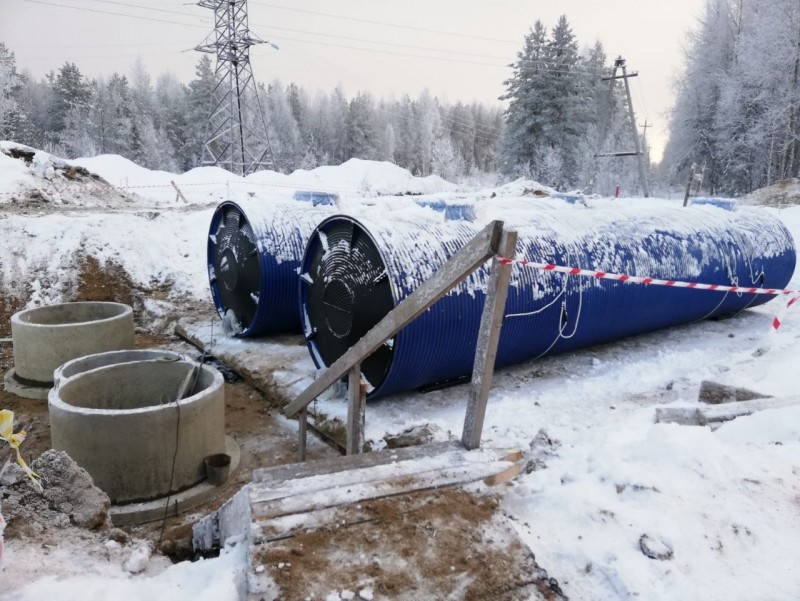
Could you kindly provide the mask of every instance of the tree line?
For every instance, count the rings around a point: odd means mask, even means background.
[[[638,182],[633,159],[597,156],[607,151],[633,149],[622,86],[601,81],[612,69],[601,43],[582,48],[564,15],[550,31],[538,20],[525,37],[501,97],[507,106],[478,103],[445,103],[424,90],[417,98],[377,99],[365,91],[348,98],[340,86],[329,93],[309,91],[295,84],[283,85],[279,80],[259,87],[277,170],[285,172],[341,163],[353,157],[394,162],[421,177],[434,173],[450,180],[499,173],[506,177],[526,176],[559,189],[581,189],[609,194],[617,183],[634,193]],[[17,70],[13,53],[0,43],[0,138],[11,139],[67,157],[117,153],[151,169],[183,171],[200,165],[215,81],[212,61],[205,55],[198,61],[194,78],[186,85],[167,72],[153,80],[139,61],[133,67],[130,78],[118,72],[101,79],[88,79],[75,64],[68,62],[39,81]]]
[[[215,82],[212,61],[205,55],[198,61],[194,79],[184,85],[172,73],[163,73],[153,82],[141,62],[135,62],[130,77],[115,72],[108,78],[89,79],[70,61],[38,81],[16,69],[14,54],[0,42],[0,139],[9,139],[69,158],[102,154],[120,154],[149,169],[184,171],[200,165]],[[341,163],[351,158],[391,161],[422,177],[434,173],[450,179],[497,171],[497,152],[504,126],[502,108],[478,103],[444,104],[425,90],[416,98],[378,99],[363,91],[349,99],[339,86],[330,93],[312,93],[293,83],[285,86],[278,80],[259,87],[277,170],[285,172]]]

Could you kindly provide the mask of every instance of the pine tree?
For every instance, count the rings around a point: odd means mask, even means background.
[[[65,129],[70,110],[73,116],[88,113],[88,107],[92,92],[91,86],[74,63],[67,62],[59,70],[56,76],[51,75],[51,83],[53,91],[54,101],[52,106],[53,114],[53,131],[57,136]]]
[[[500,100],[509,100],[509,105],[506,111],[506,126],[502,149],[503,169],[508,173],[518,172],[525,166],[536,164],[539,159],[538,141],[543,134],[544,120],[541,114],[541,94],[546,84],[546,69],[545,54],[547,38],[547,32],[543,24],[538,19],[524,39],[523,48],[517,55],[517,61],[512,64],[513,76],[504,82],[507,90]]]
[[[188,86],[187,108],[184,150],[182,154],[182,163],[188,167],[195,167],[201,164],[206,134],[206,124],[213,106],[213,93],[215,86],[215,78],[210,57],[204,54],[196,65],[195,79],[190,82]]]

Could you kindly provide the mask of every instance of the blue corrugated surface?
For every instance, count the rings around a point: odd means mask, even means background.
[[[696,197],[689,200],[689,205],[702,206],[714,206],[725,210],[732,211],[737,210],[737,203],[735,199],[708,197]]]
[[[257,298],[251,300],[255,307],[254,317],[246,323],[241,323],[243,330],[237,335],[246,337],[285,332],[301,332],[298,310],[298,290],[297,285],[298,271],[308,239],[318,223],[335,212],[331,208],[310,206],[306,203],[290,202],[269,202],[249,200],[242,202],[225,201],[217,207],[210,224],[207,254],[210,285],[215,306],[220,316],[224,316],[228,308],[221,299],[214,269],[214,250],[219,241],[216,237],[223,214],[232,209],[240,212],[244,218],[243,224],[248,224],[258,251],[258,264],[259,274]]]
[[[795,249],[790,234],[780,221],[762,211],[742,210],[732,213],[709,208],[690,208],[637,211],[555,211],[527,216],[520,222],[506,224],[519,232],[517,258],[658,278],[782,288],[789,282],[795,267]],[[501,366],[710,317],[728,315],[768,301],[771,297],[646,286],[569,276],[514,266],[496,364]],[[471,373],[488,269],[484,267],[429,309],[396,336],[389,371],[373,392],[372,397],[429,385]],[[377,221],[357,221],[380,249],[392,286],[395,303],[406,297],[482,228],[479,224],[464,222],[413,224],[395,220],[388,224]],[[320,231],[350,218],[337,215],[320,224]],[[312,235],[303,268],[308,271],[308,257],[319,239]],[[318,366],[320,360],[313,337],[308,344]],[[301,287],[301,306],[307,314],[307,298]],[[308,328],[324,328],[324,324],[311,324]]]

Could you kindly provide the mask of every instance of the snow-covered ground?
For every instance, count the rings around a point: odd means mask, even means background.
[[[497,373],[484,428],[485,445],[530,448],[538,469],[518,478],[507,490],[503,506],[542,565],[571,598],[584,600],[739,599],[800,600],[800,408],[775,409],[735,420],[717,429],[654,423],[655,407],[666,405],[695,407],[700,381],[708,379],[780,396],[797,394],[796,364],[800,345],[800,303],[788,311],[778,334],[771,333],[772,318],[781,308],[779,299],[724,321],[698,323],[506,369]],[[682,201],[590,198],[579,204],[546,196],[553,191],[523,180],[492,189],[463,189],[433,178],[418,179],[393,165],[359,161],[292,174],[258,173],[243,179],[208,167],[180,175],[149,172],[119,157],[107,156],[75,161],[136,197],[115,209],[0,215],[0,290],[23,296],[29,304],[63,300],[74,286],[73,258],[79,251],[121,265],[141,288],[169,285],[173,298],[208,299],[205,253],[207,229],[214,203],[226,197],[287,198],[297,188],[339,192],[355,213],[364,204],[426,212],[406,198],[381,196],[411,192],[426,193],[425,198],[476,204],[480,216],[518,209],[589,211],[599,207],[679,206]],[[159,599],[236,599],[232,574],[237,555],[233,553],[197,566],[178,565],[151,579],[115,575],[81,576],[60,584],[46,578],[21,591],[20,599],[81,598],[75,591],[89,591],[98,598]],[[460,434],[466,398],[464,386],[425,394],[402,394],[367,406],[367,437],[379,445],[384,434],[426,422],[441,427],[441,437]],[[30,169],[0,153],[0,196],[40,184]],[[759,208],[777,215],[800,241],[800,208]],[[639,547],[643,536],[650,546],[672,553],[671,559],[648,559]],[[347,409],[335,401],[320,401],[320,411],[342,417]],[[194,208],[177,202],[170,181],[176,181]],[[800,289],[800,273],[796,272],[789,288]],[[185,598],[174,594],[176,583],[183,583]]]

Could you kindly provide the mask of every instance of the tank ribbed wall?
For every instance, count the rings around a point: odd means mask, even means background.
[[[795,267],[795,252],[791,235],[779,220],[760,210],[725,211],[710,207],[622,210],[569,210],[514,216],[516,221],[505,225],[518,231],[517,258],[647,277],[734,285],[782,288],[789,282]],[[310,351],[318,366],[327,365],[427,278],[481,229],[481,224],[362,220],[336,215],[322,223],[311,238],[304,259],[300,299]],[[696,320],[728,315],[768,301],[773,297],[647,286],[572,276],[514,266],[497,358],[498,367]],[[488,263],[420,316],[362,366],[373,387],[372,397],[444,382],[471,373],[488,273]],[[384,268],[386,285],[380,281]]]
[[[315,207],[299,202],[269,202],[249,200],[244,202],[225,201],[217,207],[210,224],[207,259],[211,293],[218,312],[223,318],[230,311],[240,326],[239,336],[246,337],[274,333],[301,331],[298,313],[297,274],[307,241],[317,224],[334,213],[333,207]]]

